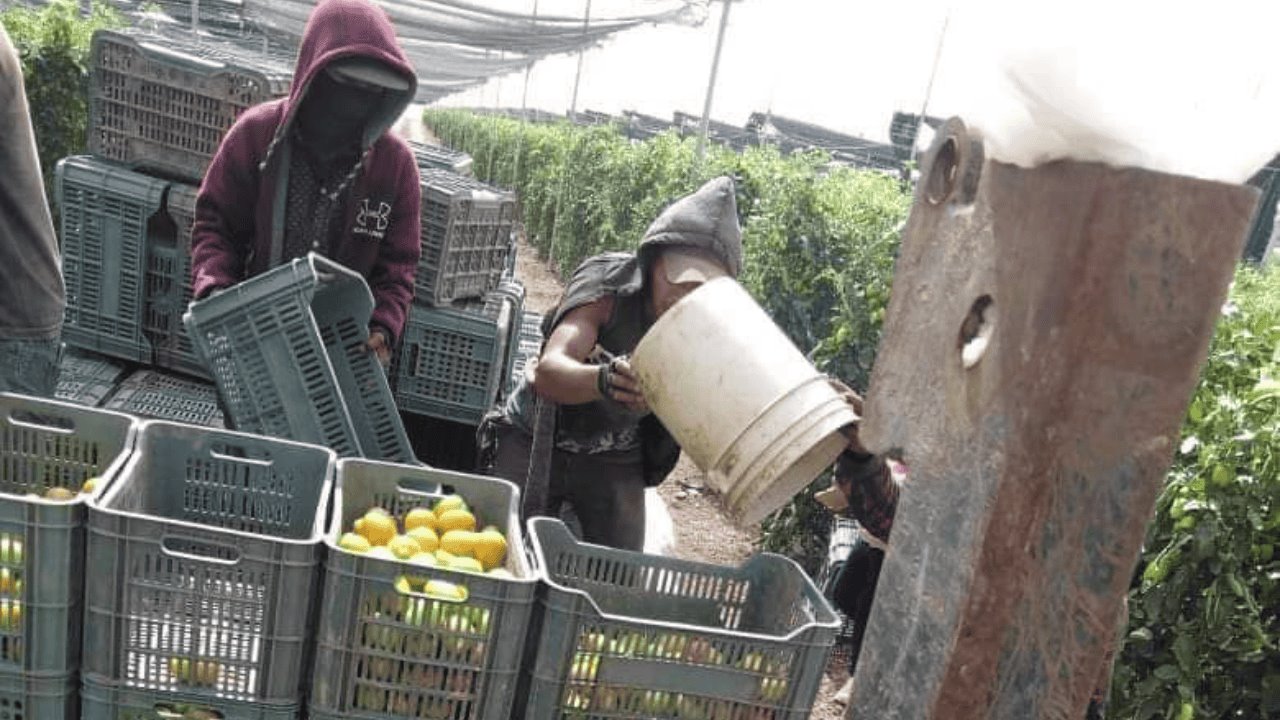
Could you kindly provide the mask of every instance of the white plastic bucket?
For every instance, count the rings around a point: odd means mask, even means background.
[[[649,406],[707,477],[708,484],[724,496],[731,511],[746,523],[755,522],[780,507],[834,462],[847,442],[839,429],[857,419],[849,406],[741,286],[731,278],[719,278],[694,291],[659,318],[639,343],[631,359]]]

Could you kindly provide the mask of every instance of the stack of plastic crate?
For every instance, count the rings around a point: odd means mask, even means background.
[[[513,235],[517,211],[515,195],[486,185],[472,178],[448,171],[425,167],[419,162],[422,187],[421,222],[422,253],[416,276],[416,297],[419,302],[435,306],[448,305],[457,301],[481,297],[498,287],[507,268],[514,244]]]
[[[69,720],[79,717],[77,674],[81,667],[85,580],[85,530],[88,500],[105,492],[126,463],[132,451],[137,421],[121,414],[59,402],[0,394],[0,525],[0,717],[12,719]]]
[[[63,335],[68,345],[113,358],[203,377],[208,375],[195,358],[180,319],[190,297],[189,260],[196,187],[226,131],[245,109],[288,92],[291,69],[288,58],[258,54],[230,43],[187,32],[132,29],[96,32],[90,45],[89,155],[66,158],[58,164],[56,188],[67,302]]]

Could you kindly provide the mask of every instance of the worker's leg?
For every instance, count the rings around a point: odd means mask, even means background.
[[[53,397],[56,391],[62,347],[60,339],[32,339],[0,338],[0,392],[10,392],[43,397]]]
[[[568,500],[573,506],[583,531],[583,539],[587,542],[628,550],[643,551],[645,520],[643,465],[639,451],[625,453],[573,454],[568,464],[570,471],[564,475]]]

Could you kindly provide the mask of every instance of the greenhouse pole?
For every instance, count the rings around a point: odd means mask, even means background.
[[[583,65],[585,51],[585,47],[579,50],[577,61],[577,66],[571,99],[571,104],[569,112],[569,117],[571,121],[576,121],[576,113],[578,94]],[[584,39],[589,29],[589,21],[592,3],[592,0],[587,0],[585,6],[583,26]]]
[[[732,0],[723,0],[723,9],[713,56],[708,85],[705,96],[697,147],[697,157],[700,165],[705,155],[705,149],[709,128],[709,118],[717,77],[720,58],[728,23],[729,13]]]

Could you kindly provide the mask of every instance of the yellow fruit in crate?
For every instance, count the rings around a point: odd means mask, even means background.
[[[410,562],[427,566],[434,567],[438,565],[437,557],[434,554],[426,552],[419,552],[409,559]]]
[[[474,535],[473,542],[473,556],[480,560],[486,569],[491,569],[499,566],[503,563],[507,550],[507,542],[505,536],[494,527],[490,526],[480,533]]]
[[[13,590],[13,574],[11,570],[7,568],[0,568],[0,594],[10,594]]]
[[[456,558],[456,556],[441,548],[436,551],[435,555],[438,565],[444,567],[450,567],[452,563]]]
[[[501,578],[502,579],[514,580],[515,576],[511,572],[504,568],[495,568],[490,570],[486,573],[488,576]]]
[[[387,547],[397,558],[404,560],[408,559],[421,551],[419,543],[413,538],[407,535],[397,535],[388,542]]]
[[[170,675],[179,683],[189,683],[191,676],[191,665],[189,660],[183,658],[171,657],[168,662],[168,667]]]
[[[477,533],[466,530],[455,530],[444,532],[440,539],[440,547],[453,555],[474,557],[474,546],[473,539]]]
[[[449,569],[480,574],[484,574],[484,568],[480,562],[474,558],[459,556],[453,559],[449,565]]]
[[[438,514],[438,530],[446,535],[449,530],[461,530],[474,531],[476,527],[476,523],[475,518],[467,509],[450,509],[442,513]]]
[[[404,526],[406,533],[416,528],[425,527],[434,530],[436,527],[436,515],[432,510],[424,507],[416,507],[407,512],[404,519]]]
[[[467,510],[467,505],[461,496],[455,494],[451,494],[444,497],[436,503],[433,509],[437,518],[447,511],[458,509]]]
[[[23,611],[21,603],[15,601],[10,609],[10,616],[9,620],[11,629],[20,629],[22,626],[22,619]]]
[[[408,576],[402,575],[397,577],[394,583],[394,587],[396,591],[402,594],[409,594],[413,591],[411,583]]]
[[[57,501],[67,501],[75,499],[75,493],[64,487],[49,487],[44,494],[45,499]]]
[[[195,664],[194,680],[195,684],[204,686],[211,687],[216,685],[220,676],[221,670],[220,664],[212,661],[197,661]]]
[[[440,539],[433,528],[425,525],[418,525],[407,530],[406,534],[416,541],[421,551],[427,553],[432,553],[436,551],[440,544]]]
[[[362,535],[353,532],[343,533],[339,540],[338,546],[345,550],[358,553],[367,553],[372,547],[368,539]]]
[[[96,477],[92,477],[83,482],[80,493],[85,494],[91,494],[95,492],[101,478]]]
[[[362,518],[357,519],[354,523],[355,532],[365,537],[373,546],[386,545],[397,533],[396,522],[386,512],[378,509],[368,511]]]

